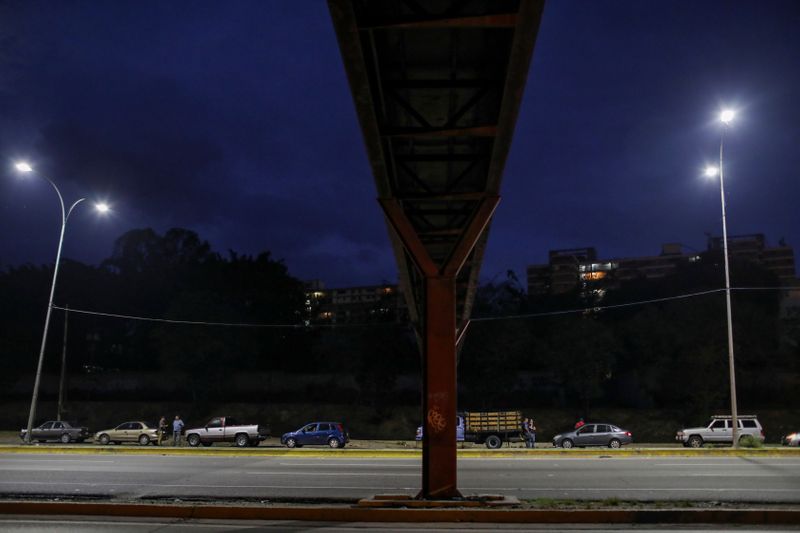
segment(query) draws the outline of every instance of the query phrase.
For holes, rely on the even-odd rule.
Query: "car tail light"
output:
[[[337,424],[338,430],[342,433],[344,433],[344,429],[342,424]]]
[[[762,438],[765,438],[765,433],[763,429],[760,432]]]
[[[629,430],[627,433],[626,431],[626,436],[631,437],[632,437],[632,434]]]

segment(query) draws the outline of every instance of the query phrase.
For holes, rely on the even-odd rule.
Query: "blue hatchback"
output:
[[[299,447],[306,445],[327,445],[333,448],[337,448],[344,447],[349,440],[349,435],[345,427],[340,422],[315,422],[304,425],[301,429],[283,434],[280,442],[290,448]]]

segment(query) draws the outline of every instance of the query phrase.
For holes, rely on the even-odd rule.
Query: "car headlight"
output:
[[[793,439],[797,438],[797,433],[794,433],[787,435],[786,439],[789,440],[795,440]]]

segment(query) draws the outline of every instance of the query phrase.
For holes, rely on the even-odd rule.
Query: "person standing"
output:
[[[166,434],[168,427],[167,422],[165,416],[161,416],[158,425],[158,445],[161,446],[166,440]]]
[[[525,448],[531,447],[529,445],[530,441],[529,436],[530,429],[529,424],[529,418],[524,418],[522,424],[522,436],[525,442]]]
[[[529,419],[529,436],[530,448],[535,448],[536,434],[537,429],[535,423],[533,419]]]
[[[181,446],[181,436],[184,425],[184,423],[178,414],[176,415],[172,425],[173,427],[173,446]]]

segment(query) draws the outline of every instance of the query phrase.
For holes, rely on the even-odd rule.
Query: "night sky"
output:
[[[23,158],[58,183],[68,203],[82,196],[110,201],[114,215],[103,220],[81,205],[68,225],[63,256],[93,264],[111,255],[114,240],[129,229],[151,227],[161,232],[175,226],[194,230],[220,252],[257,253],[268,249],[300,279],[321,279],[330,287],[396,281],[396,269],[327,6],[323,1],[66,2],[25,0],[0,2],[0,153],[4,164],[0,177],[0,268],[26,263],[47,264],[55,258],[59,227],[57,196],[43,180],[23,180],[12,169],[12,162]],[[484,280],[513,268],[522,279],[527,264],[546,262],[549,249],[594,246],[604,258],[658,254],[662,242],[679,242],[697,249],[705,249],[706,233],[721,234],[718,182],[702,178],[702,168],[718,156],[720,127],[715,120],[722,106],[739,112],[725,141],[729,234],[764,233],[772,245],[782,239],[800,249],[800,1],[593,1],[550,0],[545,9],[482,272]]]

